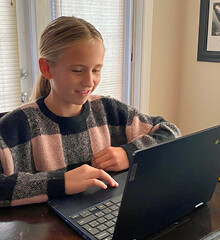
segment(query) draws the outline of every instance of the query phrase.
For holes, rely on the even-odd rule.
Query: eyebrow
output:
[[[73,64],[75,65],[70,65],[70,67],[88,67],[88,66],[81,64]],[[98,64],[93,67],[101,67],[104,65],[102,64]]]

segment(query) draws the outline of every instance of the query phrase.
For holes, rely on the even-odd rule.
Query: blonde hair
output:
[[[91,24],[83,19],[74,17],[61,16],[49,23],[49,24],[42,33],[40,43],[39,49],[41,57],[46,59],[50,64],[54,64],[59,56],[63,50],[67,48],[83,41],[88,41],[94,39],[99,40],[103,42],[103,39],[99,31]],[[48,95],[51,89],[49,81],[41,74],[40,74],[34,88],[29,101],[33,101],[41,97]]]

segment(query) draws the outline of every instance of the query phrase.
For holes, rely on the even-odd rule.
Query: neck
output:
[[[45,98],[44,101],[48,109],[55,114],[62,117],[72,117],[77,115],[80,114],[80,113],[82,109],[82,105],[78,105],[70,104],[53,100],[49,94],[48,97]]]

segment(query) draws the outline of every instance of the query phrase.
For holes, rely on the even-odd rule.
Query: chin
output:
[[[75,105],[80,106],[84,105],[88,99],[83,100],[79,101],[80,100],[76,101],[72,101],[71,104]]]
[[[66,99],[68,103],[71,104],[77,105],[81,105],[85,104],[89,97],[90,97],[90,93],[88,96],[84,97],[75,96],[71,96],[67,99],[69,100]]]

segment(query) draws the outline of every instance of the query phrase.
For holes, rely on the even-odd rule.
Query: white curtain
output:
[[[16,9],[15,0],[1,0],[0,3],[0,112],[3,112],[12,110],[20,105],[21,105],[21,98],[20,79],[19,62],[18,47],[17,28],[16,13]]]
[[[94,94],[107,95],[115,98],[122,101],[123,97],[123,77],[124,47],[124,13],[125,15],[124,6],[124,0],[57,0],[53,0],[54,4],[54,17],[56,18],[60,16],[73,16],[83,18],[93,24],[100,32],[104,40],[106,51],[102,73],[102,79]]]

